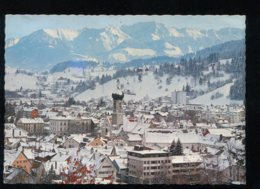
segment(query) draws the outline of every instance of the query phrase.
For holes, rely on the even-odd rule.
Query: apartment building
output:
[[[172,168],[170,155],[168,152],[156,150],[147,149],[144,147],[139,146],[135,146],[133,151],[128,151],[128,182],[131,183],[141,183],[145,184],[152,183],[152,180],[158,175],[162,173],[166,177],[171,178]]]

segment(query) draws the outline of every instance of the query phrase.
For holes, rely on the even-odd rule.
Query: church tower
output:
[[[112,125],[118,125],[118,126],[123,124],[123,114],[122,101],[124,97],[124,93],[120,92],[122,93],[112,93],[113,102],[113,106],[112,121]]]

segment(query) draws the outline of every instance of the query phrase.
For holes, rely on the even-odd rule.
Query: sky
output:
[[[99,16],[79,15],[6,15],[6,25],[5,29],[6,39],[26,36],[37,30],[45,28],[53,29],[62,28],[70,29],[74,29],[78,30],[86,27],[91,28],[102,28],[106,27],[110,25],[116,26],[127,25],[131,25],[135,23],[140,22],[154,21],[159,23],[163,23],[167,27],[183,28],[185,27],[189,28],[208,29],[218,29],[228,27],[232,27],[244,29],[245,27],[245,16],[236,15],[232,16],[227,15],[219,16],[193,16],[189,15],[185,16],[175,15],[176,16],[169,15],[157,16],[159,15],[148,16],[142,15],[132,16],[128,15],[124,16],[98,15]]]

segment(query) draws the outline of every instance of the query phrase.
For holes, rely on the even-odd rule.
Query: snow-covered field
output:
[[[241,104],[244,102],[242,101],[236,101],[230,100],[229,96],[230,88],[234,83],[229,83],[225,85],[224,86],[210,92],[200,96],[194,99],[190,100],[190,103],[195,104],[200,104],[211,105],[209,104],[218,105],[222,105],[235,103],[236,104]],[[220,98],[214,99],[212,101],[211,96],[218,92],[224,95]]]
[[[5,90],[15,91],[16,90],[21,88],[22,87],[24,89],[35,89],[37,88],[36,81],[37,83],[37,78],[34,76],[29,76],[24,74],[18,73],[20,74],[15,74],[16,69],[12,69],[10,68],[6,69],[5,80]]]
[[[183,86],[190,82],[191,78],[189,77],[185,78],[180,76],[176,77],[173,78],[171,84],[169,85],[166,84],[166,80],[168,76],[165,75],[159,79],[161,79],[161,80],[160,84],[155,78],[152,72],[142,76],[142,80],[140,83],[138,80],[138,76],[122,78],[118,79],[120,80],[120,85],[121,85],[125,86],[123,88],[130,91],[135,93],[137,95],[129,95],[125,94],[125,98],[123,98],[127,101],[132,99],[133,100],[139,100],[143,98],[144,97],[148,96],[151,98],[155,98],[163,96],[171,96],[171,92],[179,90],[182,90]],[[92,98],[98,98],[104,96],[111,96],[112,92],[116,91],[117,89],[117,82],[116,80],[112,80],[102,85],[97,85],[95,89],[96,90],[88,90],[80,94],[75,97],[76,100],[84,101],[88,101]]]

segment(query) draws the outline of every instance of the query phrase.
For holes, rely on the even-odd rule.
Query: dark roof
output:
[[[112,93],[112,98],[115,100],[122,100],[124,97],[124,93],[122,93],[122,95],[116,93]]]

